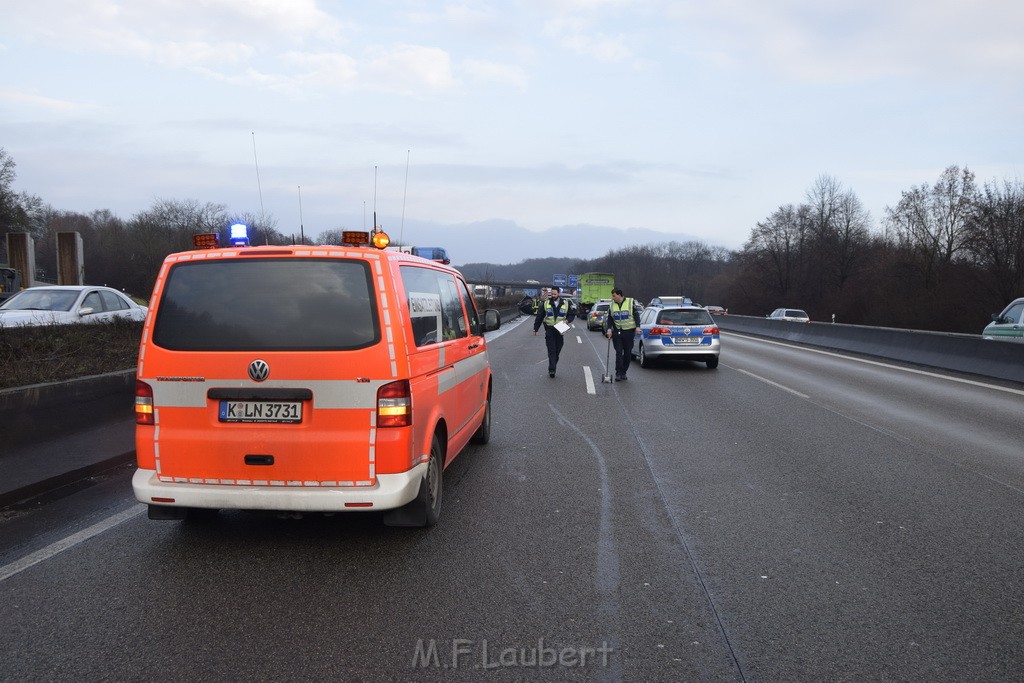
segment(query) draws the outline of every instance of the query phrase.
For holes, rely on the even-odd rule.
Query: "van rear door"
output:
[[[377,388],[395,377],[393,354],[382,353],[381,301],[376,290],[372,262],[362,258],[295,258],[290,250],[255,255],[186,260],[172,265],[158,292],[159,302],[150,344],[159,349],[147,354],[143,344],[139,378],[151,383],[156,421],[154,436],[158,475],[163,481],[272,486],[368,485],[374,483],[374,420]]]

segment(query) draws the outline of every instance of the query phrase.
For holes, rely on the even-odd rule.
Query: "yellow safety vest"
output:
[[[624,298],[621,304],[617,304],[613,301],[609,307],[609,314],[615,327],[622,330],[634,329],[637,325],[633,314],[634,302],[632,298]]]
[[[545,315],[544,324],[548,326],[553,326],[560,322],[564,322],[568,314],[569,306],[568,302],[564,299],[559,299],[559,308],[556,310],[551,304],[551,299],[544,302],[545,310]]]

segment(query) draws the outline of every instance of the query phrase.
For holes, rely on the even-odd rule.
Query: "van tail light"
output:
[[[136,381],[135,402],[135,407],[136,423],[140,425],[154,425],[154,413],[153,390],[147,383],[138,380]]]
[[[412,422],[412,410],[410,385],[408,380],[401,380],[382,385],[377,392],[377,428],[410,426]]]
[[[705,335],[716,335],[720,333],[719,326],[712,326],[704,328],[703,333]]]
[[[666,327],[651,327],[649,334],[653,336],[666,336],[671,335],[671,330]]]

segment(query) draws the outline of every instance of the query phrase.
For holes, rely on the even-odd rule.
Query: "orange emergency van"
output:
[[[472,441],[485,444],[490,438],[492,378],[484,333],[501,326],[497,310],[487,310],[480,316],[465,280],[457,270],[432,260],[372,246],[370,240],[387,245],[382,233],[345,233],[357,246],[230,247],[198,250],[168,255],[158,274],[142,336],[137,370],[136,441],[138,468],[132,481],[136,498],[149,506],[150,519],[181,519],[193,510],[386,511],[384,521],[396,525],[434,525],[440,513],[443,469]]]

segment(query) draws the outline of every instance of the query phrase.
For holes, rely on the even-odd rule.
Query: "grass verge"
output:
[[[132,369],[136,366],[143,322],[117,320],[98,324],[79,324],[0,328],[0,390],[43,383],[64,381],[82,377]]]

